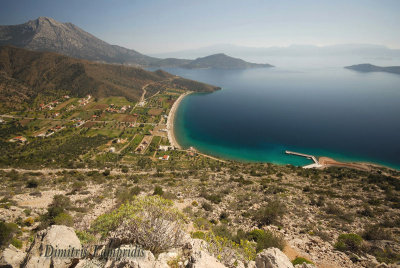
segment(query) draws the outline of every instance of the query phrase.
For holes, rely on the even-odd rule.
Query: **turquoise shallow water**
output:
[[[270,162],[280,164],[304,165],[312,162],[300,157],[286,155],[283,151],[288,150],[320,156],[328,156],[338,160],[372,162],[400,169],[400,76],[386,73],[375,73],[363,74],[343,69],[332,69],[303,71],[283,70],[275,69],[256,69],[236,71],[218,70],[199,70],[167,69],[170,73],[220,86],[223,90],[208,94],[192,94],[183,99],[175,117],[175,134],[179,143],[185,147],[192,146],[205,153],[229,159],[254,162]]]

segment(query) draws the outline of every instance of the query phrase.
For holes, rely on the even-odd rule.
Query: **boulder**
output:
[[[206,251],[200,250],[201,251],[196,251],[192,253],[193,254],[189,257],[189,261],[186,267],[191,268],[206,268],[210,267],[217,268],[226,268],[226,266],[221,263],[214,257],[208,254]]]
[[[313,264],[305,263],[301,263],[303,264],[298,264],[293,267],[297,268],[315,268],[317,267]]]
[[[214,257],[207,252],[208,245],[206,241],[199,239],[191,239],[182,247],[183,256],[186,261],[184,261],[184,266],[188,268],[201,268],[212,267],[221,268],[226,267]]]
[[[12,245],[9,246],[9,247],[4,250],[0,258],[0,267],[20,267],[20,266],[23,262],[25,258],[26,254]]]
[[[176,251],[172,251],[168,252],[165,252],[158,255],[157,261],[155,265],[156,268],[170,268],[170,266],[168,264],[168,262],[175,259],[179,257],[179,253]]]
[[[108,260],[104,267],[105,268],[115,268],[113,267],[122,268],[131,268],[129,267],[138,268],[154,268],[156,263],[155,257],[154,256],[150,251],[146,250],[144,250],[144,257],[126,258],[119,260]],[[119,248],[124,249],[134,249],[134,246],[122,246]]]
[[[280,250],[276,248],[267,248],[269,249],[265,249],[260,253],[258,254],[255,261],[256,263],[256,268],[294,268],[294,267],[287,256]]]
[[[81,255],[82,251],[78,252],[74,250],[81,250],[82,249],[81,243],[75,233],[74,229],[66,226],[58,225],[53,225],[45,230],[38,232],[31,246],[28,251],[27,256],[24,262],[24,266],[32,268],[41,267],[53,267],[66,268],[78,263],[80,258],[85,257]],[[69,249],[72,253],[72,248],[75,252],[75,256],[69,255],[65,255]],[[65,256],[54,256],[56,252]],[[46,257],[46,252],[48,257]]]

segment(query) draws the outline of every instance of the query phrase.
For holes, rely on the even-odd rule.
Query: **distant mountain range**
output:
[[[143,93],[143,87],[147,84],[146,91],[150,94],[170,88],[180,88],[193,91],[210,92],[220,89],[217,87],[175,76],[161,70],[153,72],[147,71],[141,68],[112,64],[104,64],[73,58],[50,52],[37,52],[9,46],[0,46],[0,112],[10,109],[20,109],[40,98],[44,99],[48,96],[57,96],[70,95],[76,97],[82,97],[90,94],[96,97],[122,96],[132,101],[138,101]]]
[[[391,73],[400,74],[400,66],[395,66],[383,67],[377,66],[370,64],[357,64],[359,65],[354,65],[345,67],[345,68],[361,72],[386,72]]]
[[[171,67],[194,68],[222,68],[233,69],[263,67],[273,67],[268,64],[255,64],[247,62],[224,55],[219,54],[193,60],[171,58],[163,59],[144,55],[134,50],[125,48],[115,45],[111,45],[88,33],[71,23],[62,23],[47,17],[39,17],[38,19],[29,21],[23,24],[0,26],[0,45],[11,45],[32,50],[41,51],[47,51],[60,53],[71,57],[107,63],[131,65],[143,67]]]
[[[355,56],[375,58],[400,58],[400,49],[391,49],[381,45],[363,44],[344,44],[324,46],[306,45],[292,45],[285,47],[279,47],[275,46],[269,47],[252,47],[240,46],[229,44],[220,44],[196,49],[184,50],[172,52],[160,53],[151,55],[157,57],[174,57],[194,59],[203,55],[214,54],[223,51],[227,54],[237,57],[244,58],[255,58],[278,57],[309,57],[346,56]]]

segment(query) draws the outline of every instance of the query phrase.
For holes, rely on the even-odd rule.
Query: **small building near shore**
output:
[[[11,142],[18,142],[23,143],[27,142],[27,139],[25,137],[21,136],[16,136],[18,137],[15,137],[9,140]]]
[[[169,155],[164,155],[163,157],[159,157],[160,160],[168,161],[170,157]]]
[[[172,146],[164,145],[160,145],[159,147],[159,151],[164,151],[173,150],[173,147]]]

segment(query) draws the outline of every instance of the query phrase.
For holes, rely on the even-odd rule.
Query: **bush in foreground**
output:
[[[20,233],[20,231],[16,223],[8,223],[1,221],[0,222],[0,248],[4,246],[9,246],[7,245],[11,242],[15,242],[12,240],[15,240],[14,236],[18,233]]]
[[[305,263],[308,264],[312,264],[314,263],[310,261],[305,258],[301,257],[296,257],[292,262],[292,263],[294,266],[297,265]]]
[[[343,234],[339,235],[337,242],[335,245],[336,250],[345,251],[357,252],[361,251],[362,244],[363,240],[362,237],[356,234],[352,233],[348,234]]]
[[[275,200],[270,202],[265,206],[254,212],[254,220],[260,225],[258,226],[268,225],[276,223],[284,214],[286,210],[284,204],[282,203],[278,200]]]
[[[178,247],[182,245],[184,234],[183,230],[185,225],[185,216],[174,207],[172,201],[164,199],[157,195],[152,196],[136,196],[132,201],[122,205],[117,209],[109,213],[103,215],[96,219],[92,229],[96,233],[100,233],[103,237],[112,241],[114,246],[118,246],[122,244],[138,244],[155,253],[159,253],[173,247]]]
[[[279,235],[267,230],[268,231],[257,229],[254,230],[248,233],[249,240],[253,240],[257,243],[256,248],[256,252],[260,252],[264,249],[270,248],[273,247],[277,248],[281,250],[285,247],[285,242],[283,238]]]

